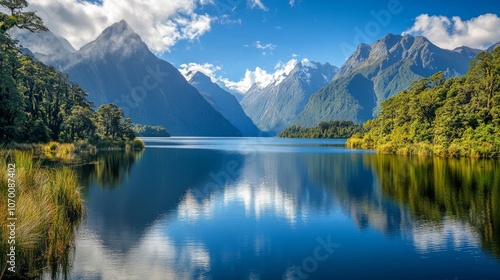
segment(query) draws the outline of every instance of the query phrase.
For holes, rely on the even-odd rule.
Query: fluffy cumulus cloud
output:
[[[31,0],[30,8],[37,11],[49,29],[69,40],[75,48],[79,48],[94,39],[108,26],[123,19],[136,31],[153,51],[160,53],[167,51],[180,40],[195,40],[211,29],[213,18],[206,14],[197,14],[195,9],[201,5],[213,4],[213,0],[152,0],[148,1],[138,0],[123,1],[119,0],[105,0],[94,2],[75,0]]]
[[[467,46],[475,48],[484,49],[495,43],[500,41],[500,18],[494,14],[488,13],[469,20],[463,20],[457,16],[450,18],[443,16],[430,16],[427,14],[423,14],[417,17],[412,28],[402,34],[421,35],[426,37],[432,42],[442,48],[451,49],[462,46]]]
[[[181,64],[179,68],[179,70],[184,77],[188,80],[190,80],[193,75],[197,72],[200,72],[204,74],[209,77],[213,81],[211,82],[216,82],[218,81],[217,74],[218,71],[222,70],[222,66],[218,66],[208,63],[201,64],[195,63],[189,63],[185,64]]]
[[[270,73],[260,67],[256,67],[255,70],[251,70],[247,69],[243,78],[238,81],[231,81],[225,78],[218,79],[229,89],[236,92],[241,94],[245,94],[254,84],[261,88],[265,87],[272,83],[280,83],[293,69],[297,63],[297,59],[292,59],[285,63],[279,62],[275,67],[275,71]]]
[[[298,62],[296,59],[292,59],[287,62],[278,62],[275,67],[274,72],[269,72],[264,69],[257,67],[253,70],[246,69],[243,79],[242,77],[239,81],[233,81],[226,78],[221,75],[222,71],[222,66],[215,65],[208,63],[201,64],[195,63],[189,63],[180,65],[179,70],[188,81],[192,76],[193,74],[199,71],[211,78],[212,82],[217,83],[236,93],[245,94],[254,84],[261,88],[265,87],[272,83],[280,83],[294,68]]]

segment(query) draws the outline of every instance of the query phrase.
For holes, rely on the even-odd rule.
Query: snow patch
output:
[[[301,62],[302,66],[305,67],[310,68],[317,69],[317,65],[310,61],[306,58],[304,58]]]

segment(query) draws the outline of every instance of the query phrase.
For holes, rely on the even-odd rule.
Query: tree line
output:
[[[354,134],[362,131],[362,125],[356,124],[353,121],[336,120],[332,121],[322,121],[315,127],[308,128],[295,125],[289,127],[282,131],[279,135],[279,137],[286,138],[349,138]]]
[[[78,140],[87,140],[93,142],[104,139],[109,140],[126,140],[135,138],[131,120],[124,118],[123,110],[112,104],[102,105],[94,112],[92,101],[87,100],[87,93],[77,84],[70,81],[67,75],[24,54],[16,42],[9,35],[7,31],[15,27],[35,32],[48,31],[41,20],[34,12],[22,12],[28,5],[25,0],[0,1],[0,6],[6,10],[8,14],[0,13],[0,143],[21,142],[37,143],[50,141],[71,142]]]
[[[137,136],[146,137],[170,137],[170,135],[168,131],[162,126],[142,125],[138,124],[134,124],[132,128],[135,133]]]
[[[500,156],[500,48],[496,48],[491,53],[485,52],[478,54],[472,62],[469,70],[464,76],[451,78],[446,80],[443,73],[438,73],[428,78],[422,79],[413,83],[410,88],[387,100],[383,103],[380,115],[375,119],[365,122],[364,127],[367,132],[354,135],[346,144],[351,147],[375,149],[383,153],[412,154],[420,154],[456,157],[460,156],[481,157],[491,158]]]

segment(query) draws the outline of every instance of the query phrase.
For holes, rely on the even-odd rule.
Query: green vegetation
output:
[[[366,122],[364,126],[366,133],[359,133],[350,138],[347,143],[348,147],[357,148],[375,149],[382,153],[430,155],[457,157],[463,156],[485,158],[500,158],[500,48],[496,48],[492,53],[484,52],[479,54],[471,63],[471,67],[467,74],[461,77],[445,80],[443,73],[438,73],[428,78],[414,82],[410,88],[391,98],[382,103],[382,110],[378,118]]]
[[[40,277],[43,270],[50,268],[53,272],[61,268],[64,273],[69,265],[71,248],[74,244],[75,230],[84,214],[84,206],[75,171],[65,166],[54,168],[42,167],[41,160],[34,160],[35,155],[45,158],[66,159],[80,152],[91,152],[100,149],[143,149],[144,143],[135,137],[130,119],[124,119],[122,110],[112,104],[100,106],[97,111],[93,111],[93,104],[86,99],[87,94],[80,86],[69,81],[68,76],[21,53],[20,49],[7,33],[13,26],[34,32],[47,30],[38,16],[32,12],[22,12],[28,5],[25,0],[0,1],[0,7],[9,14],[0,13],[0,148],[0,165],[4,167],[0,171],[0,217],[1,221],[0,234],[0,251],[7,252],[12,244],[8,244],[10,231],[6,224],[9,213],[7,209],[9,190],[15,180],[16,251],[16,273],[7,271],[7,254],[0,254],[0,278],[28,279]],[[15,164],[15,174],[9,176],[7,168],[8,164]],[[6,151],[11,148],[17,149],[13,155]]]
[[[170,135],[166,129],[162,126],[155,126],[147,125],[133,124],[132,129],[137,136],[144,137],[170,137]]]
[[[369,162],[378,177],[383,194],[389,197],[399,204],[410,210],[411,214],[419,220],[427,224],[440,224],[447,220],[468,222],[480,238],[482,247],[496,256],[500,256],[500,182],[500,162],[496,160],[462,158],[458,159],[445,159],[437,157],[432,158],[424,157],[400,157],[388,155],[378,155],[370,157]]]
[[[70,249],[74,244],[74,232],[80,220],[84,214],[83,202],[77,181],[76,172],[66,167],[51,169],[41,167],[40,162],[34,160],[32,153],[16,151],[13,156],[3,151],[0,155],[0,165],[4,167],[0,169],[0,216],[2,226],[0,228],[0,251],[5,252],[12,245],[8,243],[9,231],[6,225],[8,214],[7,196],[8,194],[9,178],[15,180],[16,224],[16,274],[6,270],[7,257],[4,253],[0,254],[0,278],[7,277],[18,278],[35,278],[39,276],[43,269],[49,268],[56,269],[62,266],[68,266]],[[15,164],[15,175],[11,177],[8,176],[7,164]]]
[[[86,99],[87,93],[77,84],[70,82],[67,75],[29,57],[21,54],[21,50],[6,32],[13,27],[23,28],[34,32],[47,30],[38,16],[31,12],[21,12],[27,6],[27,2],[23,0],[14,1],[0,1],[0,6],[9,11],[9,15],[0,13],[0,109],[0,143],[9,144],[14,142],[21,143],[46,143],[50,141],[69,143],[80,141],[89,142],[97,146],[108,147],[115,144],[124,149],[127,145],[137,147],[139,145],[133,145],[135,136],[130,119],[124,119],[123,111],[114,104],[101,105],[96,112],[92,109],[93,104]]]
[[[354,134],[362,131],[362,125],[358,125],[351,121],[324,121],[319,123],[316,127],[308,128],[301,127],[295,125],[285,129],[279,135],[279,137],[288,138],[349,138]]]

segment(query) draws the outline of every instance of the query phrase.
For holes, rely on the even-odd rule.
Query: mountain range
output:
[[[290,125],[315,126],[321,121],[334,120],[350,120],[360,123],[377,116],[383,101],[410,86],[413,82],[442,70],[447,77],[463,75],[468,70],[471,60],[482,51],[465,46],[450,50],[439,48],[424,37],[405,36],[389,34],[371,44],[361,44],[340,69],[327,63],[323,64],[304,59],[296,63],[291,72],[277,76],[265,88],[255,84],[243,95],[231,94],[201,72],[188,73],[187,81],[174,66],[154,55],[140,37],[123,20],[105,29],[97,39],[76,50],[65,39],[50,32],[32,33],[16,30],[11,31],[11,36],[19,41],[26,51],[39,60],[69,74],[71,80],[80,84],[88,93],[88,98],[97,106],[108,103],[114,103],[125,110],[125,115],[135,123],[165,126],[173,136],[254,136],[263,135],[261,131],[274,135]],[[492,51],[500,43],[496,43],[486,51]]]
[[[328,84],[332,79],[338,68],[327,63],[322,64],[304,59],[296,64],[292,71],[287,75],[283,75],[277,78],[264,88],[254,85],[244,96],[240,102],[243,108],[248,115],[261,130],[275,134],[288,127],[299,113],[303,111],[311,95],[315,92]]]
[[[429,77],[439,71],[443,71],[447,77],[462,75],[469,69],[470,62],[481,50],[465,47],[461,47],[454,50],[447,50],[438,47],[422,36],[415,37],[389,34],[369,45],[361,43],[355,52],[338,71],[330,84],[313,94],[305,108],[292,123],[308,127],[316,125],[319,121],[340,119],[358,122],[363,122],[376,116],[380,108],[380,104],[385,100],[410,86],[412,82],[425,77]]]
[[[246,115],[235,96],[223,89],[217,84],[213,82],[210,78],[201,72],[190,73],[186,74],[189,78],[189,83],[196,88],[209,103],[211,105],[236,127],[241,131],[244,136],[260,136],[264,134],[257,128],[250,118]]]
[[[102,104],[113,103],[124,109],[125,115],[131,118],[134,123],[165,126],[172,136],[241,136],[241,132],[208,103],[202,95],[192,86],[185,79],[176,68],[169,63],[156,57],[142,40],[139,35],[135,33],[125,21],[120,21],[107,28],[93,41],[85,45],[77,51],[64,51],[64,41],[51,33],[37,34],[38,37],[45,37],[45,44],[50,46],[54,42],[54,50],[41,52],[31,50],[35,58],[68,74],[71,80],[81,85],[88,93],[88,98],[97,106]],[[24,45],[28,46],[37,40],[31,38],[27,40],[21,36],[16,38]],[[38,42],[39,49],[43,50],[43,43]],[[58,44],[56,39],[60,39]]]

